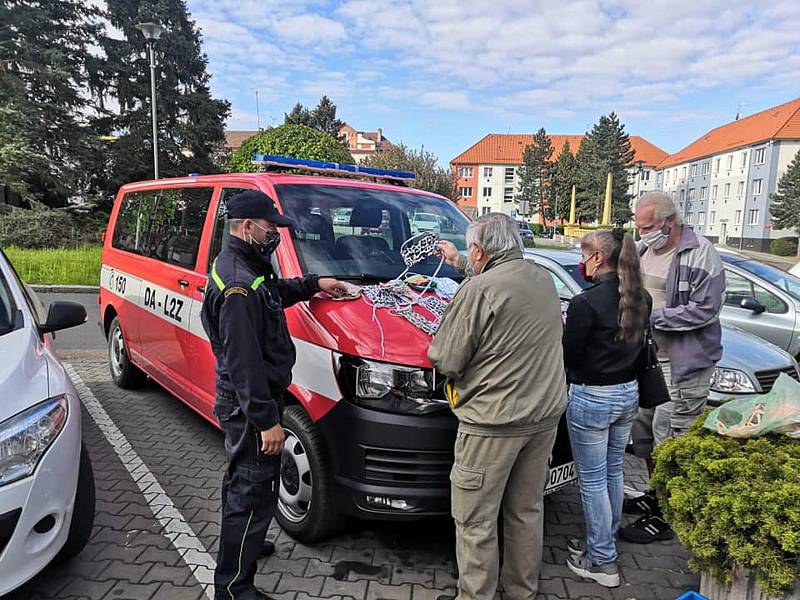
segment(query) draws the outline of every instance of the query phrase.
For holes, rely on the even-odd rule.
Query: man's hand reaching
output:
[[[267,430],[260,432],[262,443],[261,452],[270,455],[275,455],[280,454],[283,448],[285,438],[285,434],[282,425],[278,424]]]

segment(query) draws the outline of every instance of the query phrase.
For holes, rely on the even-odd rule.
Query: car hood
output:
[[[48,398],[49,394],[48,362],[44,345],[35,333],[24,327],[0,337],[0,423],[35,404]]]
[[[735,327],[726,326],[722,327],[722,337],[723,355],[718,366],[740,370],[753,373],[762,371],[779,369],[791,366],[794,364],[791,356],[780,348],[762,339]]]

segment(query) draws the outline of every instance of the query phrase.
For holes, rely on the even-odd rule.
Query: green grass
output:
[[[29,284],[78,285],[99,285],[102,246],[83,246],[72,249],[26,249],[15,247],[7,247],[4,251],[22,279]]]

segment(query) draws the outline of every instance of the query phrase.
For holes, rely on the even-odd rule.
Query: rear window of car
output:
[[[113,233],[112,247],[189,269],[195,268],[201,235],[210,201],[213,194],[213,187],[188,187],[184,188],[157,189],[129,192],[122,198]]]

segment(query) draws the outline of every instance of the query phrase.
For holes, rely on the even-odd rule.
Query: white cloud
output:
[[[432,107],[446,109],[465,109],[470,108],[469,96],[465,92],[455,91],[430,91],[419,94],[419,100],[425,105]]]

